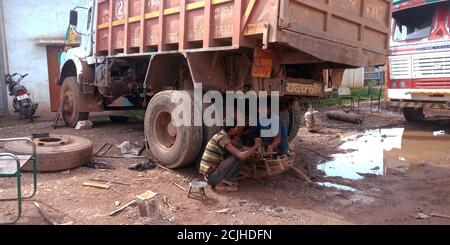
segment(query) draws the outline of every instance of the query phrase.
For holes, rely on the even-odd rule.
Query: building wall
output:
[[[353,89],[356,88],[360,88],[364,87],[364,68],[360,68],[356,69],[348,69],[345,71],[341,87],[348,87]]]
[[[0,2],[0,117],[3,116],[7,115],[7,108],[8,110],[7,102],[8,104],[7,95],[7,87],[5,83],[4,84],[5,68],[6,66],[4,58],[4,31],[2,23],[3,23],[3,15],[2,6],[3,4],[1,0]]]
[[[10,73],[18,72],[22,74],[29,73],[29,76],[22,82],[33,94],[34,101],[39,103],[39,108],[37,113],[45,113],[50,111],[50,103],[47,61],[46,47],[37,45],[37,39],[65,39],[65,35],[69,21],[69,11],[78,5],[85,5],[87,0],[29,0],[25,1],[9,0],[3,0],[4,23],[6,36],[7,52]]]

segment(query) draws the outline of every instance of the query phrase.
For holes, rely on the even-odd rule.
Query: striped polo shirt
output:
[[[231,141],[227,134],[223,129],[220,132],[213,136],[207,145],[200,164],[200,173],[204,174],[208,172],[210,168],[215,169],[217,168],[219,164],[223,161],[227,151],[225,148],[225,144],[231,143]]]

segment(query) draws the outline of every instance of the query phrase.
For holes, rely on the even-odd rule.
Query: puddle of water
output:
[[[354,192],[360,192],[357,189],[347,186],[337,184],[329,182],[319,182],[315,183],[317,184],[324,187],[331,188],[335,188],[339,190]]]
[[[347,152],[333,155],[333,160],[322,164],[318,165],[318,169],[324,171],[327,177],[340,177],[355,180],[363,179],[365,175],[384,175],[395,169],[399,170],[408,169],[423,163],[427,163],[442,166],[450,167],[450,139],[449,130],[422,130],[399,128],[370,130],[360,134],[341,137],[344,142],[340,149]]]

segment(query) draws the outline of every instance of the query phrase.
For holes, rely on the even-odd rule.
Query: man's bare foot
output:
[[[229,186],[233,186],[238,187],[239,185],[239,183],[234,181],[235,182],[225,181],[224,179],[223,183]]]
[[[218,191],[223,191],[234,192],[238,191],[238,188],[235,186],[231,186],[221,183],[223,184],[219,184],[215,186],[215,190]]]

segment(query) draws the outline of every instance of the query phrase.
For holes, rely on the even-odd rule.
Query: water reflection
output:
[[[318,165],[318,169],[324,171],[327,177],[340,177],[348,179],[358,180],[363,178],[367,175],[383,175],[395,172],[407,170],[420,164],[431,164],[445,166],[450,166],[450,129],[420,128],[398,128],[371,130],[361,134],[346,136],[341,137],[344,142],[340,149],[347,152],[333,155],[334,160]]]
[[[329,182],[317,182],[318,185],[325,187],[331,188],[335,188],[339,190],[354,192],[360,192],[356,189],[348,186],[342,185],[341,185]]]

